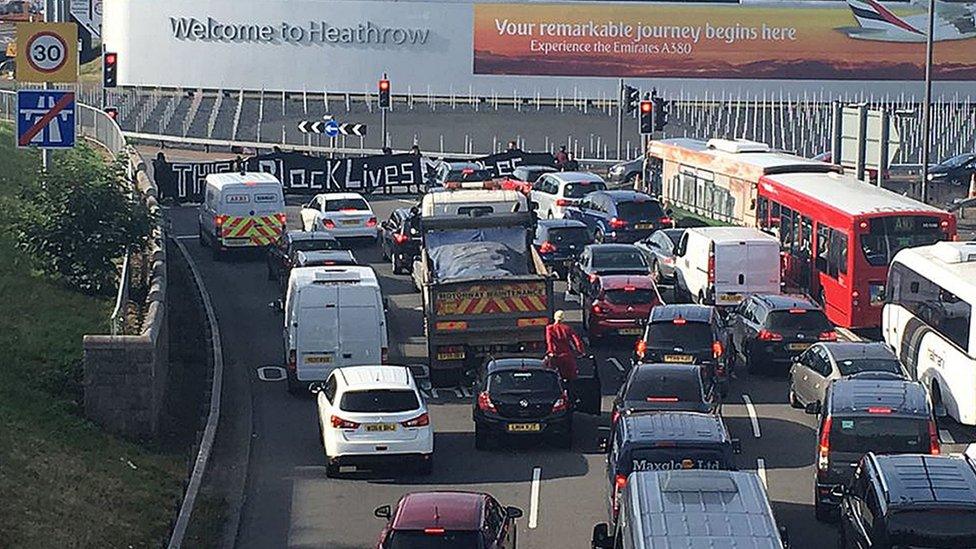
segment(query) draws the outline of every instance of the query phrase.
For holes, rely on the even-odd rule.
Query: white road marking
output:
[[[767,478],[766,475],[765,462],[763,458],[757,458],[757,473],[761,480],[765,488],[768,490]]]
[[[287,374],[284,368],[277,366],[264,366],[257,368],[257,376],[261,381],[272,382],[281,381],[287,378]]]
[[[175,238],[179,240],[195,240],[199,238],[199,236],[197,235],[178,235],[173,238]]]
[[[625,370],[622,364],[614,357],[610,357],[607,359],[619,372],[624,372]]]
[[[460,388],[454,388],[454,392],[458,399],[464,398],[464,394],[462,392]]]
[[[535,467],[533,470],[533,475],[530,496],[530,508],[528,522],[528,528],[532,529],[536,528],[538,521],[538,514],[541,471],[541,467]]]
[[[861,338],[848,329],[842,327],[838,327],[834,329],[837,332],[849,341],[855,342],[862,341],[862,338]]]
[[[461,390],[465,398],[471,398],[472,394],[471,390],[467,387],[461,387]]]
[[[758,417],[754,406],[750,398],[747,394],[743,394],[742,397],[750,417],[751,422],[754,435],[755,438],[761,438],[761,433]]]

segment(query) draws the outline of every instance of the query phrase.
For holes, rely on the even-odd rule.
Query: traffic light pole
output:
[[[384,149],[388,145],[386,128],[387,128],[387,108],[381,108],[381,136],[382,146]]]
[[[624,85],[624,80],[620,78],[618,87],[617,122],[616,143],[617,159],[621,161],[625,159],[621,152],[622,144],[623,113],[624,103],[627,99],[625,96]]]

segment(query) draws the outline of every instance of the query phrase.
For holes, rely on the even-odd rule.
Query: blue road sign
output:
[[[338,136],[339,132],[339,125],[335,120],[331,120],[331,119],[325,122],[324,131],[326,135],[330,137],[334,137]]]
[[[75,144],[75,92],[50,90],[18,90],[18,134],[17,143],[19,147],[60,148],[72,148]]]

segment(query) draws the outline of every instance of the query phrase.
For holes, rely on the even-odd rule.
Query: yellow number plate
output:
[[[787,345],[789,350],[802,351],[807,349],[813,344],[807,343],[792,343]]]
[[[740,294],[731,293],[719,294],[716,302],[725,303],[738,303],[742,301],[742,297]]]
[[[507,427],[508,431],[513,432],[537,432],[541,430],[541,425],[538,423],[516,423],[514,424],[509,424]]]
[[[333,357],[330,355],[313,355],[309,356],[305,356],[305,362],[309,364],[327,364],[333,362]]]
[[[465,358],[465,352],[455,352],[453,353],[437,353],[437,360],[461,360]]]
[[[675,363],[689,363],[693,362],[694,357],[689,355],[664,355],[664,362]]]
[[[624,329],[620,329],[619,332],[622,335],[641,335],[642,331],[640,328],[626,328]]]
[[[365,430],[369,432],[387,432],[396,430],[396,424],[370,424],[365,426]]]
[[[637,224],[636,223],[635,228],[639,230],[646,229],[650,229],[654,228],[654,224],[649,224],[645,223],[643,224]]]

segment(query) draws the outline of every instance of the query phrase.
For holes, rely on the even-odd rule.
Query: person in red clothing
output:
[[[563,323],[564,312],[560,310],[554,313],[554,322],[546,327],[547,356],[551,367],[558,370],[563,379],[572,381],[578,378],[578,367],[575,356],[584,354],[585,350],[584,343],[571,327]]]

